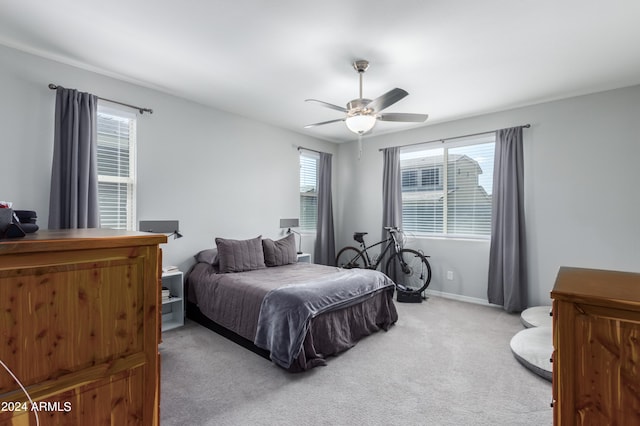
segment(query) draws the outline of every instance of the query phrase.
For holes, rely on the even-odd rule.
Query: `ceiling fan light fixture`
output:
[[[376,121],[376,117],[373,115],[365,115],[360,114],[347,117],[345,121],[347,128],[352,132],[359,135],[366,133],[372,129],[375,125]]]

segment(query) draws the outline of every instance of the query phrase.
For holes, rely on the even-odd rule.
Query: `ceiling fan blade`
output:
[[[373,109],[374,112],[379,112],[406,97],[409,93],[404,90],[399,88],[395,88],[373,100],[365,106],[369,109]]]
[[[331,109],[337,110],[343,112],[348,112],[347,108],[342,107],[332,104],[322,101],[314,99],[306,99],[305,102],[315,102],[320,104],[321,105]]]
[[[427,120],[428,116],[427,114],[400,113],[385,113],[377,115],[377,119],[383,121],[406,122],[423,122]]]
[[[336,122],[345,121],[346,117],[344,118],[336,119],[322,122],[305,125],[304,128],[309,128],[318,126],[332,123]]]

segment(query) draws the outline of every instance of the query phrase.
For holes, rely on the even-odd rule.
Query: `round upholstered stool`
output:
[[[525,367],[544,378],[551,381],[552,373],[552,368],[551,357],[553,352],[552,335],[552,326],[538,326],[540,327],[528,328],[519,332],[511,339],[510,344],[511,349],[516,359]]]
[[[552,318],[550,314],[551,310],[551,306],[538,306],[536,307],[532,307],[525,310],[521,313],[521,321],[525,327],[529,328],[533,327],[546,326],[552,326]]]

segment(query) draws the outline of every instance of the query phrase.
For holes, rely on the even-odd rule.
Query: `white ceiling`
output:
[[[0,0],[0,43],[15,48],[139,84],[257,120],[335,142],[355,139],[342,122],[304,130],[303,125],[341,117],[342,113],[303,101],[310,97],[343,106],[358,95],[358,76],[350,64],[355,59],[368,59],[372,65],[364,76],[364,97],[374,98],[397,86],[411,94],[384,112],[428,113],[431,117],[423,125],[640,83],[640,1],[634,0],[393,0],[324,0],[312,2],[303,0],[158,0],[152,1]],[[417,124],[378,122],[373,132],[377,134],[408,129]],[[92,88],[76,87],[86,92]]]

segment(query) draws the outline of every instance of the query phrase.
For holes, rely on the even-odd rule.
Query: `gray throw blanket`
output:
[[[261,305],[255,341],[256,346],[269,350],[272,361],[284,368],[289,368],[294,360],[300,353],[311,319],[321,313],[353,305],[386,288],[393,287],[394,283],[385,275],[377,271],[361,269],[342,270],[325,278],[299,284],[288,285],[269,291],[263,300]]]

